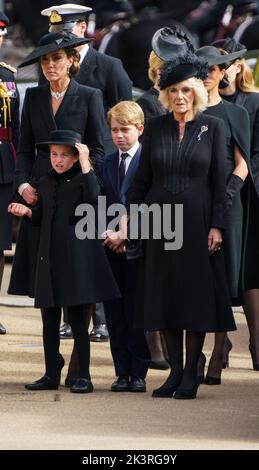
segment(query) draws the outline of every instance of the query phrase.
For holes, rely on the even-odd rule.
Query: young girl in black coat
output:
[[[71,388],[71,392],[80,393],[89,393],[93,391],[89,370],[90,352],[90,345],[86,324],[89,325],[91,314],[91,305],[96,302],[103,301],[119,296],[119,291],[115,282],[100,240],[95,235],[95,229],[92,237],[84,238],[84,232],[78,235],[76,228],[78,219],[75,215],[75,211],[79,204],[86,203],[95,209],[100,189],[89,159],[89,148],[81,142],[80,134],[67,130],[51,131],[49,142],[38,144],[38,147],[50,147],[50,158],[52,168],[47,175],[40,179],[38,189],[38,203],[34,208],[30,208],[22,204],[14,203],[9,204],[9,212],[17,216],[24,216],[30,219],[31,225],[40,225],[40,237],[35,277],[35,307],[41,308],[43,312],[43,337],[46,371],[45,375],[38,380],[25,386],[27,390],[38,390],[57,389],[60,383],[61,371],[65,361],[59,352],[59,330],[61,315],[61,307],[67,307],[70,325],[72,329],[79,360],[79,373],[77,379]]]

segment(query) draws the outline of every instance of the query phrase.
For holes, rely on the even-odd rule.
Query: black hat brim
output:
[[[62,145],[75,148],[76,149],[75,145],[76,143],[75,141],[67,140],[69,139],[65,139],[62,141],[63,140],[56,141],[58,140],[54,140],[45,142],[40,142],[35,144],[36,147],[40,149],[46,151],[44,152],[49,152],[49,146],[52,145]]]
[[[207,62],[209,66],[216,65],[227,64],[231,62],[233,62],[242,56],[241,53],[243,51],[238,51],[233,53],[223,54],[217,57],[209,54],[203,54],[202,48],[195,50],[195,55],[196,53],[197,57],[202,58]],[[244,56],[245,52],[245,50],[243,54]]]
[[[84,45],[92,40],[88,38],[84,38],[70,39],[65,38],[61,41],[56,41],[52,43],[39,46],[30,53],[23,61],[23,62],[18,65],[18,69],[38,62],[39,58],[51,52],[55,52],[57,50],[69,48],[75,48],[81,45]]]

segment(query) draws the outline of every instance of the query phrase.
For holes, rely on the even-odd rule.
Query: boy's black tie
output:
[[[120,157],[121,159],[119,167],[119,180],[120,188],[122,184],[125,176],[126,171],[126,158],[128,157],[128,153],[121,153]]]

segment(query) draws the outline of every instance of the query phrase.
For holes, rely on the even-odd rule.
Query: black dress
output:
[[[7,212],[7,208],[13,197],[13,186],[14,172],[16,153],[19,137],[19,95],[14,76],[14,69],[10,66],[4,63],[0,63],[0,87],[1,91],[0,104],[0,251],[11,248],[12,238],[12,216]],[[8,111],[8,99],[10,99],[10,107]]]
[[[224,229],[226,180],[225,175],[225,137],[223,122],[210,116],[199,115],[194,121],[187,122],[183,140],[179,146],[179,127],[172,115],[168,114],[151,120],[146,131],[139,168],[131,188],[128,193],[128,204],[146,202],[149,207],[153,202],[159,205],[168,204],[174,221],[175,204],[183,204],[183,246],[176,250],[165,250],[165,238],[157,239],[150,238],[145,242],[144,257],[142,258],[137,292],[136,319],[136,326],[152,331],[173,328],[199,332],[228,331],[235,328],[226,281],[223,252],[219,251],[210,256],[208,250],[208,234],[211,227]]]
[[[226,230],[224,234],[224,251],[226,266],[228,284],[232,301],[232,305],[240,305],[242,288],[242,271],[241,273],[242,253],[243,213],[243,206],[241,198],[241,192],[234,195],[231,209],[228,214],[226,224]],[[218,105],[208,107],[205,113],[222,119],[224,122],[227,146],[227,181],[228,181],[235,167],[234,152],[235,145],[239,148],[250,169],[249,154],[250,138],[249,119],[247,111],[242,107],[226,102],[223,99]]]
[[[31,225],[40,226],[40,238],[37,259],[35,289],[35,306],[43,308],[71,306],[90,304],[121,296],[115,281],[101,241],[97,238],[92,239],[88,238],[81,239],[76,236],[75,227],[80,218],[75,216],[75,208],[82,203],[91,204],[93,208],[97,205],[97,201],[100,190],[96,177],[93,171],[83,175],[77,165],[61,175],[52,170],[40,179],[38,188],[39,192],[39,204],[32,209]],[[95,221],[92,221],[94,227]]]
[[[251,169],[252,177],[248,178],[242,194],[245,211],[244,215],[247,221],[246,230],[244,234],[243,257],[243,286],[244,290],[255,289],[259,289],[259,239],[258,235],[259,231],[259,93],[254,92],[245,93],[238,90],[232,95],[224,95],[224,99],[233,103],[241,105],[246,108],[249,114],[251,137]]]

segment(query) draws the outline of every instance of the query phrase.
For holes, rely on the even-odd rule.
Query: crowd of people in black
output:
[[[46,9],[42,14],[49,18],[50,32],[41,38],[39,44],[18,67],[39,63],[41,72],[38,86],[27,89],[19,127],[19,96],[14,76],[15,69],[4,63],[0,64],[0,98],[2,102],[0,136],[0,282],[4,267],[4,251],[11,246],[11,215],[22,217],[8,292],[14,295],[26,295],[35,299],[35,307],[41,310],[45,364],[45,373],[40,379],[25,385],[27,391],[57,389],[65,362],[60,352],[60,338],[70,335],[75,339],[65,383],[73,393],[91,393],[94,389],[90,373],[90,339],[100,340],[109,338],[116,378],[111,387],[112,392],[145,392],[148,368],[170,369],[168,379],[151,394],[157,398],[195,399],[200,384],[219,385],[232,345],[226,333],[236,329],[232,306],[243,305],[250,336],[249,348],[254,370],[259,370],[259,247],[257,234],[259,205],[258,195],[259,153],[259,90],[254,87],[252,73],[244,57],[247,48],[231,38],[195,50],[191,41],[179,27],[163,27],[153,35],[148,74],[153,86],[136,102],[132,100],[131,82],[120,61],[95,51],[85,36],[87,15],[92,8],[69,4]],[[215,343],[205,378],[206,357],[202,351],[206,333],[215,333]],[[0,12],[0,42],[6,32],[8,17]],[[83,229],[82,207],[87,207],[87,231]],[[90,336],[88,330],[94,310],[98,316]],[[170,236],[163,231],[168,218],[172,224]],[[116,220],[111,210],[113,206],[123,208]],[[179,224],[183,239],[174,246]],[[106,201],[106,212],[100,212],[101,197]],[[65,316],[65,327],[60,328],[62,308]],[[137,219],[141,230],[132,237]],[[148,227],[148,235],[143,233],[144,219]],[[100,213],[104,230],[99,231]],[[0,334],[6,334],[4,326],[0,324]]]

